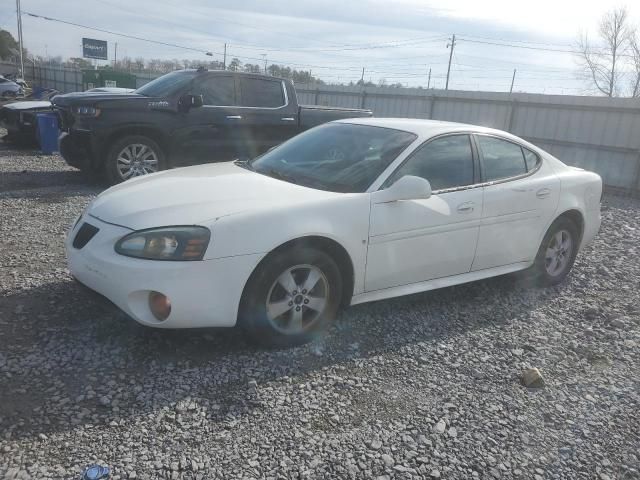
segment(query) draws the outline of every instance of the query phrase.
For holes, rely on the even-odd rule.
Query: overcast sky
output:
[[[510,48],[478,42],[511,43],[527,47],[555,49],[572,49],[580,30],[595,31],[599,19],[606,10],[625,4],[616,1],[554,0],[519,1],[509,0],[438,0],[328,0],[324,1],[244,0],[225,1],[209,0],[67,0],[56,2],[48,0],[22,0],[24,42],[29,51],[42,56],[81,56],[81,37],[108,40],[109,58],[113,58],[114,42],[118,42],[118,56],[171,59],[175,58],[208,59],[203,53],[163,46],[30,17],[25,11],[95,27],[213,52],[215,59],[222,60],[223,44],[228,43],[228,58],[237,57],[245,63],[261,63],[265,53],[268,62],[306,70],[326,81],[342,82],[357,81],[365,67],[365,79],[377,82],[383,77],[389,84],[398,82],[411,86],[426,86],[428,69],[432,68],[432,86],[443,87],[449,53],[446,39],[454,32],[459,39],[454,52],[450,88],[508,91],[514,67],[517,71],[514,91],[579,94],[589,94],[588,86],[579,78],[573,54],[522,48]],[[17,36],[16,13],[6,8],[0,14],[0,26]],[[627,4],[633,23],[640,24],[640,2],[636,0]]]

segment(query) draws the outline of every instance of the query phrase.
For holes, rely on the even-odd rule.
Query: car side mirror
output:
[[[202,95],[196,95],[186,94],[181,97],[179,102],[181,110],[188,113],[189,109],[202,107],[204,103]]]
[[[386,203],[404,200],[408,200],[427,199],[431,197],[432,192],[430,183],[426,179],[416,176],[406,175],[399,179],[386,189],[377,191],[372,194],[374,203]]]

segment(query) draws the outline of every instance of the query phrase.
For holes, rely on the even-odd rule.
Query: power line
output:
[[[94,27],[55,18],[36,14],[29,12],[23,11],[23,13],[29,16],[50,21],[61,23],[87,29],[101,32],[132,39],[166,46],[208,54],[212,52],[206,50],[170,43],[149,39],[142,37],[116,32],[110,30]]]
[[[493,41],[475,40],[467,38],[459,38],[459,41],[462,41],[470,43],[484,44],[496,46],[542,51],[552,52],[559,53],[582,54],[582,52],[575,50],[559,49],[555,49],[544,47],[538,47],[523,45],[519,45],[511,43],[500,43]],[[612,56],[614,55],[606,52],[599,52],[600,55]],[[632,55],[621,54],[617,54],[617,56],[632,57]]]
[[[234,48],[249,49],[258,49],[268,51],[285,51],[310,52],[337,52],[359,50],[366,50],[401,47],[442,41],[448,37],[440,35],[439,36],[426,39],[408,41],[404,41],[404,43],[394,42],[396,43],[387,42],[379,44],[365,44],[349,47],[331,48],[319,49],[311,47],[306,47],[270,48],[266,48],[259,46],[247,44],[233,44]]]
[[[167,42],[159,41],[143,37],[123,33],[101,28],[95,27],[47,16],[24,11],[23,13],[32,17],[73,26],[90,30],[98,31],[109,34],[122,37],[176,48],[208,54],[212,53],[210,51]],[[294,66],[309,67],[321,69],[344,70],[355,70],[359,71],[360,67],[347,67],[325,66],[286,61],[287,60],[272,59],[272,62],[290,65]],[[241,59],[264,62],[264,58],[242,55],[232,55],[228,53],[227,55]],[[224,53],[217,52],[212,52],[223,57]],[[370,71],[376,73],[375,69]]]

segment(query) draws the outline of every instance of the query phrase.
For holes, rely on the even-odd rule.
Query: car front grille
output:
[[[91,224],[84,222],[78,230],[72,244],[75,249],[81,249],[98,233],[99,229]]]
[[[0,122],[6,127],[17,127],[19,120],[19,114],[15,111],[7,108],[3,108],[0,112]]]

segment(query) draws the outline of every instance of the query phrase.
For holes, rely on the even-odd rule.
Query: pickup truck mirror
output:
[[[182,111],[187,112],[192,108],[197,108],[202,107],[204,103],[202,95],[198,95],[184,94],[180,99],[179,103]]]
[[[399,179],[389,187],[385,189],[377,191],[372,194],[374,203],[386,203],[404,200],[408,200],[427,199],[431,197],[432,190],[429,182],[423,178],[415,176],[405,175]]]

